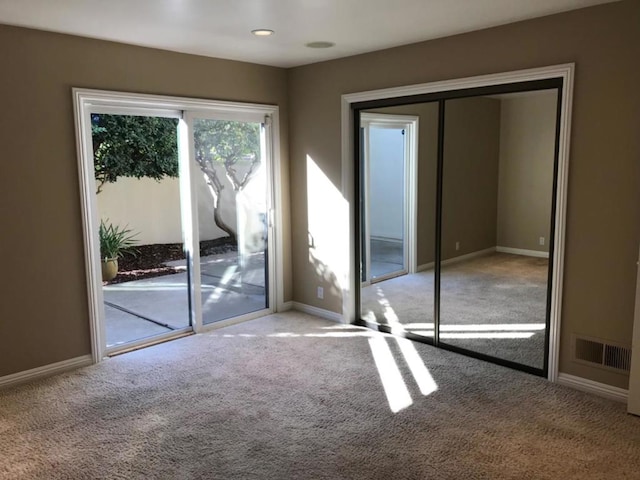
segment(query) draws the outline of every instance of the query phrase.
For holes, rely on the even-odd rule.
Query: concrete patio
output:
[[[184,328],[190,326],[188,293],[189,287],[187,272],[184,272],[104,286],[103,289],[105,308],[107,347],[113,347],[156,335]],[[203,323],[207,324],[263,309],[267,307],[265,283],[265,256],[262,252],[245,256],[245,266],[240,265],[238,254],[234,252],[200,258]],[[185,267],[185,260],[166,263],[170,266]]]

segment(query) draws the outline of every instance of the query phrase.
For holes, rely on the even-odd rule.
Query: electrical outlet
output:
[[[324,297],[324,291],[323,287],[319,286],[317,288],[317,298],[319,299],[323,299]]]
[[[455,249],[457,252],[460,248],[460,243],[461,242],[457,241],[455,243]]]
[[[539,244],[540,246],[544,246],[545,244],[545,237],[539,237]]]

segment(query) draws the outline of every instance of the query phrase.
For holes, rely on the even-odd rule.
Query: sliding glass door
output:
[[[408,196],[407,173],[408,169],[406,137],[404,125],[383,124],[379,119],[373,119],[364,126],[365,149],[364,154],[364,169],[367,179],[365,191],[366,218],[363,222],[365,241],[363,245],[366,249],[363,253],[365,260],[363,264],[366,280],[372,283],[407,273],[407,214]]]
[[[259,121],[241,121],[197,116],[192,118],[195,167],[194,184],[198,197],[198,230],[199,276],[203,323],[207,324],[264,310],[269,307],[268,289],[269,269],[268,167],[266,153],[265,125]]]
[[[278,107],[272,106],[76,89],[74,93],[82,195],[93,353],[96,362],[106,355],[200,331],[214,322],[232,322],[261,316],[273,311],[278,293],[275,280],[274,167],[278,150],[277,133]]]
[[[190,330],[189,300],[190,284],[185,254],[179,171],[178,138],[177,132],[180,113],[151,110],[122,114],[106,109],[95,108],[91,114],[91,132],[97,213],[97,234],[99,240],[104,314],[103,319],[107,351],[116,351],[155,339]]]

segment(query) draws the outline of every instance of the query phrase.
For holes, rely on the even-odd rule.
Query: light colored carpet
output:
[[[115,357],[95,366],[0,392],[0,479],[330,479],[601,479],[636,478],[640,469],[640,418],[627,415],[623,405],[552,384],[543,379],[417,343],[350,326],[345,327],[291,311]],[[392,410],[381,379],[385,377],[396,412]]]
[[[541,369],[544,361],[544,350],[548,259],[501,253],[494,253],[443,267],[441,281],[441,340],[452,345]],[[411,275],[405,275],[362,288],[362,317],[384,324],[402,324],[407,331],[433,338],[434,271],[430,270]]]

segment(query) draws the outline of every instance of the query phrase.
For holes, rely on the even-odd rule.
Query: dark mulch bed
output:
[[[113,284],[177,273],[185,271],[187,267],[176,267],[166,266],[166,262],[185,259],[182,242],[171,244],[157,244],[136,246],[138,252],[137,256],[125,255],[118,259],[118,275],[112,280],[104,284]],[[200,242],[200,255],[203,256],[220,254],[238,250],[236,244],[229,236],[218,239]]]

